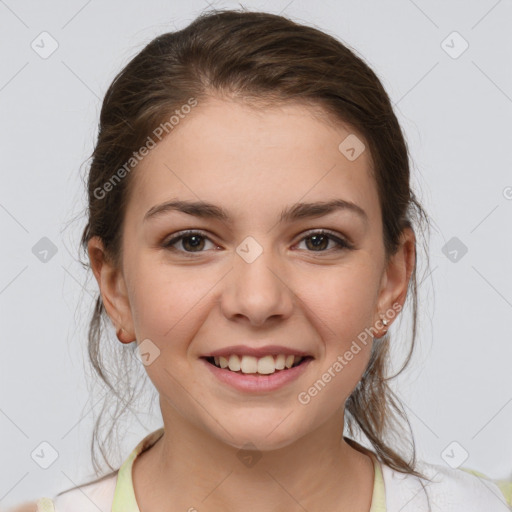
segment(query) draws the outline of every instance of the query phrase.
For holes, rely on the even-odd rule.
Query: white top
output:
[[[512,482],[501,481],[494,482],[483,475],[466,468],[454,469],[447,466],[422,462],[418,463],[417,470],[433,481],[429,482],[414,476],[396,471],[380,462],[374,454],[370,452],[375,468],[373,493],[370,512],[510,512],[512,508]],[[58,495],[54,499],[42,498],[38,501],[38,512],[140,512],[133,489],[132,474],[133,461],[139,454],[152,446],[163,435],[163,427],[145,437],[134,449],[118,471],[90,484],[69,490]],[[426,492],[430,501],[430,509],[427,499]]]

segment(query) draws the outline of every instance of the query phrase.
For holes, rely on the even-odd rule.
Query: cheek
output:
[[[316,280],[316,286],[303,291],[303,299],[310,312],[309,321],[315,326],[323,345],[321,374],[326,373],[325,378],[328,382],[329,391],[323,395],[326,400],[328,395],[337,400],[347,397],[360,379],[367,366],[371,354],[372,340],[371,333],[366,331],[372,324],[377,295],[377,277],[374,266],[361,264],[348,266],[325,274],[325,278]]]
[[[326,335],[322,339],[329,340],[337,339],[340,350],[349,338],[355,337],[372,323],[378,292],[378,281],[374,265],[366,265],[362,263],[357,265],[349,265],[323,273],[317,273],[313,282],[310,281],[308,287],[304,286],[300,295],[313,314],[312,321],[316,317],[315,325]]]
[[[205,270],[203,275],[196,269],[173,268],[169,265],[159,265],[152,261],[145,262],[142,258],[139,263],[131,267],[127,278],[130,284],[130,304],[134,325],[135,332],[138,340],[149,338],[162,350],[178,350],[180,345],[179,340],[187,340],[192,339],[196,326],[200,325],[207,313],[205,309],[208,292],[215,284],[211,271]]]

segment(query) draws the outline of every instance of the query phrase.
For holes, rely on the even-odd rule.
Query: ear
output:
[[[395,254],[391,255],[383,272],[377,305],[377,309],[375,313],[374,324],[382,325],[379,321],[382,316],[388,319],[388,327],[401,309],[402,309],[406,299],[409,282],[415,266],[416,253],[415,244],[415,237],[413,229],[406,227],[402,232],[399,246]],[[385,312],[394,311],[388,316]]]
[[[136,339],[133,327],[133,322],[127,290],[126,284],[121,270],[115,265],[107,255],[103,245],[102,241],[99,237],[95,236],[88,241],[88,252],[92,270],[99,286],[103,304],[107,313],[111,320],[117,333],[118,339],[124,343],[130,343]]]

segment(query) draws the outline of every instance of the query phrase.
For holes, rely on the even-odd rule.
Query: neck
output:
[[[289,445],[278,449],[262,451],[233,447],[188,422],[180,414],[166,415],[164,419],[165,433],[154,446],[136,458],[132,472],[135,494],[141,512],[172,512],[176,510],[211,512],[220,510],[234,512],[242,508],[248,512],[308,511],[325,510],[369,512],[374,482],[374,470],[371,458],[348,444],[342,437],[343,415],[342,410],[319,428]]]

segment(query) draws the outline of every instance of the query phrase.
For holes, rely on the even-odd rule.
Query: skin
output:
[[[345,402],[364,373],[371,353],[371,340],[306,406],[296,399],[324,374],[365,328],[372,327],[393,304],[403,305],[414,262],[414,232],[405,229],[399,251],[386,264],[382,233],[382,220],[376,185],[370,174],[371,158],[368,149],[351,162],[337,148],[353,130],[348,124],[331,123],[311,106],[296,104],[267,108],[264,112],[239,101],[213,98],[200,104],[145,157],[133,174],[135,194],[130,195],[123,229],[122,262],[118,268],[108,262],[100,240],[94,237],[89,244],[90,260],[107,312],[116,328],[124,328],[122,341],[151,339],[161,354],[145,369],[159,393],[165,434],[154,446],[136,459],[133,468],[134,489],[141,512],[188,510],[193,507],[202,512],[247,510],[252,511],[369,511],[374,481],[372,459],[346,442],[342,436]],[[315,357],[301,377],[272,393],[249,394],[227,387],[206,370],[199,356],[236,343],[258,346],[274,343],[307,351]],[[282,208],[300,202],[326,201],[339,198],[356,203],[366,212],[367,222],[349,210],[278,224]],[[144,215],[151,207],[172,199],[209,201],[227,210],[233,222],[199,218],[174,210],[144,222]],[[336,242],[322,239],[318,250],[306,230],[327,229],[353,244],[353,249],[336,250]],[[252,236],[264,250],[256,260],[249,264],[235,252],[246,236]],[[187,229],[202,230],[198,250],[188,238],[174,244],[175,252],[163,246],[172,234]],[[237,458],[238,450],[251,441],[263,457],[249,468]]]

